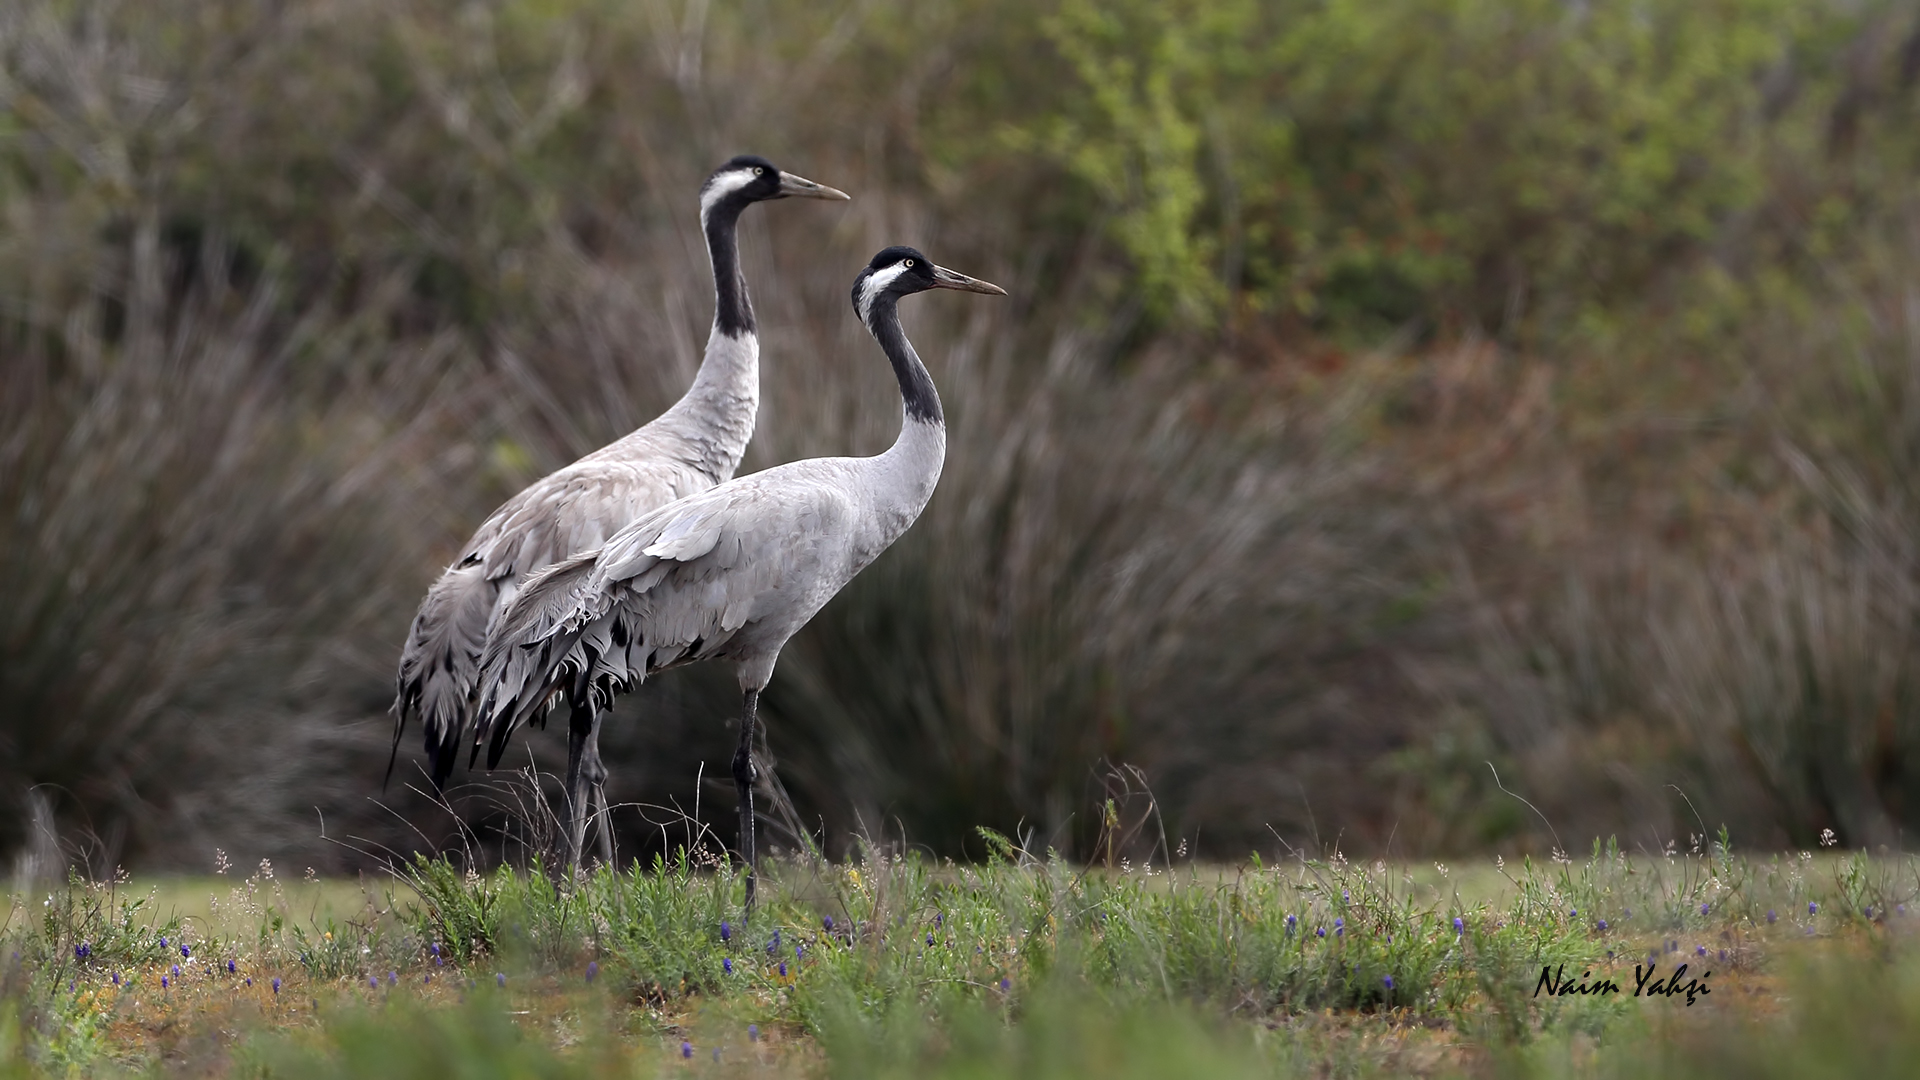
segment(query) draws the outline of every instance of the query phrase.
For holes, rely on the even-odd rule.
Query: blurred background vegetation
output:
[[[765,407],[745,468],[885,446],[899,419],[887,373],[845,306],[851,276],[876,248],[905,241],[1013,293],[1001,305],[924,305],[907,316],[952,412],[950,464],[926,517],[790,646],[764,706],[779,767],[807,822],[835,839],[859,828],[965,854],[980,824],[1086,855],[1124,763],[1144,771],[1170,834],[1222,858],[1301,841],[1407,854],[1550,847],[1554,837],[1492,782],[1489,761],[1566,835],[1651,844],[1725,822],[1750,844],[1895,843],[1920,817],[1920,116],[1920,13],[1890,2],[1556,0],[933,0],[923,3],[665,0],[19,0],[0,9],[0,853],[61,838],[86,862],[206,868],[214,846],[328,870],[453,836],[453,819],[410,791],[379,789],[397,648],[425,585],[490,509],[518,487],[652,417],[690,381],[711,312],[694,192],[713,164],[746,150],[855,195],[847,208],[777,205],[748,215],[743,242],[762,325]],[[722,776],[732,692],[724,673],[685,671],[628,699],[605,741],[617,799],[710,813],[732,803]],[[656,812],[626,811],[624,850],[660,843]],[[563,740],[534,733],[525,752],[551,768]]]

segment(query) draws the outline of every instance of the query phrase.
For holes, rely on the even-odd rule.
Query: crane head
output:
[[[794,197],[830,200],[846,200],[850,197],[841,191],[782,170],[766,159],[755,155],[740,155],[728,161],[712,173],[702,187],[701,196],[703,220],[719,205],[730,203],[740,207],[750,203]]]
[[[895,245],[876,254],[854,283],[852,295],[853,303],[863,322],[869,322],[875,302],[883,296],[899,297],[933,289],[949,289],[996,295],[1006,295],[1005,290],[988,282],[964,275],[935,264],[916,248]]]

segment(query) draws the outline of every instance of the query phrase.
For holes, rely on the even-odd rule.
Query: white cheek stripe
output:
[[[872,305],[879,295],[907,270],[903,261],[875,272],[869,276],[862,286],[859,304],[859,310],[862,321],[869,324]]]
[[[712,209],[720,200],[750,184],[756,178],[751,168],[742,168],[719,174],[711,178],[701,191],[701,221],[704,226]]]

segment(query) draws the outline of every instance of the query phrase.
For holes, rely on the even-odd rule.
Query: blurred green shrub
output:
[[[1832,84],[1874,18],[1837,6],[1754,0],[1667,4],[1423,0],[1401,4],[1220,0],[1102,3],[1064,0],[1043,26],[1078,78],[1074,89],[1011,128],[1011,144],[1051,155],[1111,207],[1113,236],[1136,270],[1138,288],[1162,315],[1207,323],[1245,311],[1292,315],[1326,331],[1376,334],[1407,323],[1553,337],[1616,314],[1679,266],[1726,250],[1759,211],[1807,198],[1807,181],[1823,187]],[[1879,137],[1910,154],[1911,139],[1886,130]]]

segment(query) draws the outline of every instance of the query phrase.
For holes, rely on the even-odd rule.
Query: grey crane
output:
[[[683,398],[652,422],[528,486],[492,513],[430,589],[411,626],[396,679],[394,758],[410,716],[421,717],[432,781],[439,790],[451,773],[471,714],[481,653],[489,630],[522,581],[555,560],[594,547],[646,512],[731,479],[754,429],[759,397],[757,329],[737,250],[739,214],[754,203],[792,197],[845,200],[847,194],[781,170],[762,157],[743,155],[728,161],[709,176],[700,190],[701,220],[714,277],[715,314],[701,367]],[[567,695],[570,707],[568,772],[569,866],[579,865],[588,815],[588,786],[599,815],[605,815],[605,771],[597,745],[604,712],[595,709],[583,685]],[[598,830],[602,860],[611,860],[610,831],[604,818]]]
[[[744,702],[732,770],[739,800],[740,852],[746,871],[746,911],[753,909],[755,852],[753,794],[757,705],[784,644],[858,573],[907,530],[927,504],[942,470],[947,437],[937,388],[901,328],[896,304],[902,296],[940,288],[1003,295],[1001,288],[937,266],[912,247],[891,247],[877,254],[854,283],[854,308],[891,363],[903,400],[903,426],[893,446],[877,456],[805,459],[734,479],[646,514],[620,530],[599,549],[572,555],[526,580],[493,627],[483,658],[474,755],[487,743],[489,764],[497,762],[513,730],[558,694],[586,690],[597,708],[661,670],[703,660],[729,660],[735,667]]]

